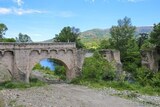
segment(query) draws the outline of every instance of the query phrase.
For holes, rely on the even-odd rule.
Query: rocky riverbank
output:
[[[118,96],[126,99],[130,99],[130,100],[143,103],[149,106],[158,107],[160,107],[160,96],[156,96],[144,95],[137,93],[133,91],[123,90],[125,91],[119,91],[112,88],[106,88],[98,90],[100,92],[105,95],[107,95]]]

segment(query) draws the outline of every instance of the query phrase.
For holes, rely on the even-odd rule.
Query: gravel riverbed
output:
[[[26,89],[21,90],[17,89],[1,90],[0,93],[4,101],[5,105],[4,107],[151,107],[153,106],[147,104],[136,102],[138,101],[129,100],[115,96],[111,96],[118,92],[114,91],[116,90],[110,89],[98,90],[92,89],[82,86],[75,85],[69,84],[65,84],[61,83],[63,84],[54,84],[48,85],[41,87],[34,87]],[[147,98],[142,96],[138,98],[141,99]],[[157,99],[160,99],[158,96]]]

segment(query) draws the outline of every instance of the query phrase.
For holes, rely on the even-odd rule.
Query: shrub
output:
[[[42,70],[43,68],[39,62],[38,64],[36,64],[33,68],[33,70]]]
[[[82,70],[82,74],[83,78],[87,78],[97,80],[112,80],[114,79],[116,75],[115,70],[111,63],[110,64],[107,60],[103,59],[101,55],[96,51],[93,56],[93,57],[86,58],[84,62],[84,64]]]
[[[55,75],[56,75],[60,77],[60,79],[65,80],[66,78],[66,68],[63,66],[56,66],[55,69],[54,73],[55,71]]]
[[[13,38],[0,38],[0,42],[15,42],[17,41]]]
[[[45,85],[45,83],[35,78],[30,78],[30,83],[19,82],[7,81],[9,82],[0,83],[0,89],[12,89],[16,88],[20,89],[33,87],[36,86],[41,86]]]
[[[154,73],[153,78],[151,80],[151,85],[154,87],[160,87],[160,72],[156,72],[158,73]]]
[[[137,68],[136,71],[136,77],[135,78],[137,82],[144,86],[149,85],[151,84],[151,80],[153,77],[153,72],[147,68],[145,67],[140,67],[142,68]]]

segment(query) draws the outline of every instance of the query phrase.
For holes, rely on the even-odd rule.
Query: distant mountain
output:
[[[86,30],[88,31],[81,32],[80,37],[81,41],[86,45],[89,45],[89,48],[92,44],[94,46],[98,44],[100,41],[100,40],[109,38],[110,36],[110,29],[92,29],[90,30]],[[140,27],[137,27],[136,30],[136,35],[138,35],[140,33],[150,33],[152,31],[153,27],[154,26],[144,26]],[[48,40],[44,41],[45,42],[53,42],[53,39]]]
[[[110,29],[91,29],[93,30],[88,30],[81,33],[80,38],[83,39],[94,39],[105,38],[109,38],[110,36]],[[137,27],[136,30],[136,34],[143,33],[150,33],[152,31],[153,27],[151,26],[144,26],[142,27]]]
[[[153,26],[143,26],[141,27],[136,27],[136,34],[143,33],[149,33],[153,30]]]
[[[53,39],[51,39],[47,40],[43,41],[43,42],[48,43],[49,42],[53,42]]]
[[[100,45],[97,44],[99,44],[101,40],[109,38],[111,36],[110,33],[110,29],[90,29],[92,30],[88,30],[81,33],[80,38],[83,43],[84,43],[87,48],[96,48]],[[136,27],[136,30],[135,35],[138,35],[140,33],[150,33],[152,31],[153,27],[151,26],[145,26],[141,27]]]
[[[91,29],[93,30],[88,30],[81,33],[80,37],[85,38],[91,38],[89,37],[94,38],[102,38],[108,35],[109,35],[109,29]]]

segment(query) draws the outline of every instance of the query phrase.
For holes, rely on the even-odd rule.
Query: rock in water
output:
[[[6,68],[5,66],[4,68],[4,66],[0,64],[0,83],[4,82],[9,81],[13,78],[12,77],[10,73]]]

